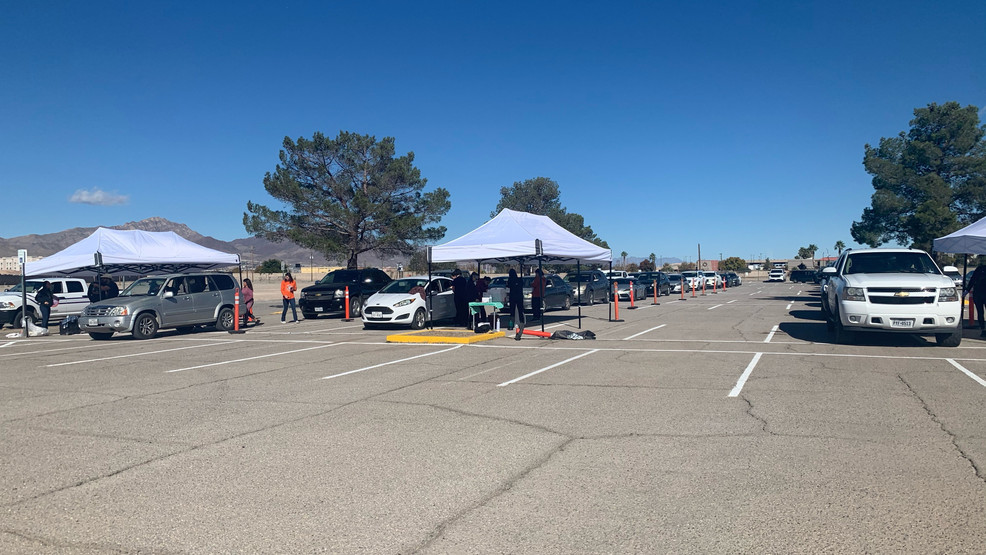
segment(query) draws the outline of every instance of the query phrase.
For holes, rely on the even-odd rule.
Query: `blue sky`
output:
[[[348,131],[395,138],[399,153],[412,152],[429,186],[449,189],[453,207],[443,220],[450,240],[484,223],[498,201],[500,187],[541,175],[558,181],[563,205],[582,216],[614,251],[694,260],[700,242],[704,259],[722,256],[789,258],[812,242],[831,255],[838,239],[851,246],[850,225],[869,204],[872,186],[862,167],[863,146],[906,130],[915,108],[950,101],[986,107],[986,1],[920,2],[885,2],[267,2],[21,2],[7,5],[0,23],[0,184],[6,207],[0,237],[48,233],[79,226],[114,225],[159,215],[225,241],[247,236],[241,221],[247,200],[272,205],[261,178],[274,169],[283,138]]]

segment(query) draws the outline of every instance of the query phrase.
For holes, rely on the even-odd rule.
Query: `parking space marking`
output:
[[[463,381],[480,375],[495,370],[514,364],[514,362],[508,362],[508,363],[484,370],[458,379],[458,381]]]
[[[14,341],[10,341],[2,345],[0,345],[0,348],[2,348],[10,346],[15,344],[18,343]]]
[[[600,350],[598,349],[593,349],[565,360],[527,374],[506,382],[500,384],[496,387],[503,387],[520,381],[545,371],[559,366],[597,352]]]
[[[206,344],[180,347],[155,351],[135,353],[90,359],[50,364],[42,366],[48,368],[89,363],[124,358],[151,355],[198,348],[241,342],[241,340],[231,340],[233,341],[211,342]]]
[[[307,348],[275,353],[272,353],[239,359],[206,364],[177,369],[168,370],[164,373],[171,373],[222,365],[248,361],[271,357],[284,355],[341,345],[345,343],[330,343]]]
[[[762,292],[762,290],[758,290],[758,291],[753,292],[748,295],[751,296],[758,294]]]
[[[734,299],[729,301],[725,304],[730,304],[736,302],[736,299]]]
[[[719,307],[723,306],[723,304],[718,304],[711,307],[707,308],[707,310],[712,310]]]
[[[757,352],[742,374],[733,388],[728,395],[728,397],[737,397],[763,354],[762,352]]]
[[[958,369],[964,373],[982,386],[986,387],[986,380],[984,380],[959,364],[953,359],[947,358],[945,360]]]
[[[662,328],[666,326],[666,324],[662,324],[657,326],[641,332],[630,336],[623,339],[624,340],[628,340],[632,339],[649,332],[652,331]]]
[[[438,351],[426,353],[398,360],[378,364],[362,368],[324,377],[319,379],[331,379],[356,373],[380,367],[403,362],[424,357],[435,355],[461,348],[463,345],[460,344],[450,348]]]
[[[770,342],[774,335],[779,329],[779,324],[774,326],[773,327],[763,342],[766,343],[770,343]]]
[[[792,308],[793,304],[793,301],[786,306],[785,310],[790,310]]]

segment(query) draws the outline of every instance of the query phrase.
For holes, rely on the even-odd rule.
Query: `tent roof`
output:
[[[580,238],[563,228],[548,217],[504,209],[499,214],[478,228],[456,239],[431,248],[431,262],[483,261],[504,261],[532,259],[566,263],[583,262],[611,262],[612,256],[611,251]],[[537,246],[538,240],[541,247],[539,252]]]
[[[939,252],[958,254],[986,254],[986,217],[973,223],[944,237],[934,239],[933,244],[933,250]]]
[[[151,232],[136,230],[119,230],[100,227],[88,237],[55,254],[26,264],[25,271],[27,276],[91,274],[100,273],[135,273],[140,275],[198,270],[239,265],[239,256],[207,248],[187,240],[173,232]],[[96,266],[94,255],[98,252],[102,255],[102,266]]]

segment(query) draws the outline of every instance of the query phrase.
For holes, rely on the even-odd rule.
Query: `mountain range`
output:
[[[311,255],[315,266],[334,266],[345,265],[345,261],[327,260],[324,256],[286,241],[279,243],[256,237],[224,241],[203,235],[182,224],[158,217],[152,217],[142,220],[108,227],[112,229],[160,232],[172,231],[184,238],[205,247],[228,253],[238,253],[245,266],[256,266],[269,258],[284,261],[291,265],[300,264],[304,267],[312,265]],[[33,234],[9,238],[0,238],[0,257],[16,256],[18,249],[27,249],[29,256],[47,256],[62,250],[96,232],[97,227],[76,227],[59,232],[39,235]],[[377,256],[373,253],[360,254],[360,264],[367,266],[393,266],[407,258]]]

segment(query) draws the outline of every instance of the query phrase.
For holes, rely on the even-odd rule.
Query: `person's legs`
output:
[[[978,298],[974,296],[973,301],[977,314],[977,318],[979,327],[981,331],[981,336],[986,336],[986,321],[984,321],[984,311],[986,311],[986,298]]]
[[[540,297],[532,297],[532,311],[534,320],[540,320],[542,315],[542,307],[543,299]]]
[[[281,318],[281,323],[285,323],[286,319],[286,315],[288,310],[289,304],[289,299],[283,298],[282,299],[283,308]]]
[[[296,302],[294,298],[290,298],[290,304],[293,316],[293,322],[296,322],[295,323],[299,321],[298,319],[296,306]]]
[[[51,309],[51,307],[47,305],[40,305],[41,315],[42,316],[41,327],[48,328]]]
[[[515,340],[520,340],[522,334],[526,323],[524,318],[523,304],[515,304],[513,307],[513,312],[514,326],[516,330]]]

